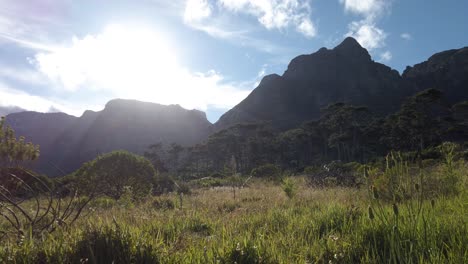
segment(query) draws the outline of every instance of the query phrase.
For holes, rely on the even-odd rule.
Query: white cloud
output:
[[[288,28],[292,28],[306,37],[311,38],[316,36],[316,27],[310,18],[311,14],[311,9],[308,1],[304,0],[215,0],[216,4],[210,6],[207,0],[187,0],[184,16],[184,21],[190,26],[197,28],[202,28],[200,22],[204,19],[203,27],[209,25],[213,28],[212,20],[207,19],[213,12],[213,7],[217,7],[217,11],[223,16],[230,15],[226,11],[236,14],[242,14],[255,17],[262,26],[269,30],[283,30]]]
[[[202,20],[210,16],[212,12],[209,4],[207,0],[187,0],[185,8],[184,17],[184,21],[187,23],[197,22]]]
[[[214,71],[203,73],[194,73],[179,64],[174,52],[164,36],[149,29],[141,29],[128,28],[118,25],[111,25],[98,35],[88,35],[81,39],[75,38],[70,46],[60,48],[50,52],[42,52],[36,55],[35,64],[38,70],[49,78],[57,87],[71,92],[86,89],[110,93],[113,97],[126,98],[156,102],[163,104],[179,104],[184,107],[205,110],[210,106],[227,109],[235,105],[247,96],[250,91],[238,88],[235,84],[226,83],[222,75]]]
[[[392,55],[390,51],[387,51],[383,52],[380,56],[380,61],[382,61],[386,62],[391,60],[392,59]]]
[[[380,19],[384,12],[390,9],[392,0],[339,0],[340,3],[343,4],[345,11],[361,16],[362,20],[351,22],[348,26],[349,32],[345,35],[355,37],[361,45],[369,50],[380,48],[384,47],[387,34],[385,31],[377,26],[377,21]]]
[[[412,35],[408,33],[403,33],[399,36],[403,39],[406,40],[410,40],[412,39]]]
[[[349,24],[349,32],[345,35],[354,37],[363,47],[370,50],[383,47],[387,34],[381,29],[377,27],[373,24],[370,24],[364,21],[356,22],[356,21]]]
[[[389,0],[339,0],[344,5],[345,11],[353,13],[360,15],[364,15],[367,19],[374,19],[379,15],[387,8],[389,4]]]
[[[57,109],[77,116],[81,114],[81,109],[70,108],[66,106],[66,104],[62,103],[39,96],[29,94],[23,91],[17,90],[10,87],[6,84],[0,81],[0,106],[12,107],[13,106],[32,111],[43,112],[49,112],[50,109]]]
[[[298,25],[297,30],[297,31],[303,34],[307,37],[311,38],[315,36],[316,34],[316,29],[313,23],[308,19],[305,19]]]

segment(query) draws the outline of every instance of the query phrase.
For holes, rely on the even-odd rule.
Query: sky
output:
[[[203,0],[0,0],[0,106],[16,106],[24,109],[42,112],[62,111],[80,117],[84,110],[102,110],[108,101],[115,98],[133,99],[164,104],[178,104],[185,108],[205,111],[209,120],[214,123],[221,115],[244,99],[258,84],[264,75],[275,73],[282,74],[291,60],[298,55],[312,53],[323,47],[332,48],[350,35],[368,50],[375,61],[383,63],[401,72],[408,66],[425,61],[436,52],[468,46],[468,1],[450,0]]]

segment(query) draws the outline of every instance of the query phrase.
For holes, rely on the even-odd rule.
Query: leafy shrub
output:
[[[296,194],[297,190],[297,186],[293,179],[289,177],[284,179],[283,178],[282,185],[283,190],[288,197],[288,198],[292,199]]]
[[[218,178],[206,177],[204,178],[202,178],[196,181],[196,184],[200,187],[216,187],[223,186],[224,181]]]
[[[241,206],[240,205],[240,204],[236,202],[231,202],[227,201],[229,202],[224,202],[223,204],[218,206],[218,210],[219,212],[223,212],[230,213],[234,211]]]
[[[129,153],[125,151],[115,151],[110,153],[100,156],[94,160],[86,163],[75,173],[79,189],[91,196],[100,195],[106,195],[115,199],[119,199],[124,194],[126,186],[131,186],[134,198],[140,198],[148,195],[152,187],[150,184],[155,174],[155,170],[152,164],[146,158]]]
[[[179,182],[176,186],[176,190],[178,194],[181,194],[190,195],[192,192],[190,187],[189,184],[188,184],[184,182]]]
[[[154,199],[152,202],[152,208],[159,210],[171,210],[175,209],[175,204],[173,200],[172,199],[164,198],[157,198],[159,199]]]
[[[318,166],[306,167],[304,170],[304,174],[308,177],[310,185],[318,187],[332,187],[337,185],[346,186],[356,186],[362,184],[363,180],[362,178],[364,174],[364,166],[360,164],[355,162],[347,163],[342,163],[338,161],[333,161],[333,162],[326,164],[322,166]]]
[[[273,164],[266,164],[264,165],[263,165],[253,169],[251,172],[251,176],[256,177],[263,178],[267,178],[275,180],[275,179],[279,179],[281,176],[281,171],[279,167]]]
[[[143,240],[143,238],[134,237],[127,229],[123,229],[120,227],[115,228],[106,227],[105,229],[99,230],[88,231],[77,245],[74,254],[73,254],[71,263],[82,263],[82,260],[87,260],[91,263],[160,263],[158,253],[155,247]]]
[[[106,196],[102,196],[95,199],[90,203],[90,207],[93,207],[101,209],[109,209],[115,206],[116,204],[116,200]]]
[[[190,220],[187,228],[192,232],[207,236],[211,234],[213,230],[212,231],[212,227],[209,224],[204,222],[197,218],[195,218]]]
[[[153,187],[152,191],[153,195],[159,195],[170,192],[174,191],[176,188],[174,181],[171,176],[167,173],[156,173],[156,174],[153,178]]]

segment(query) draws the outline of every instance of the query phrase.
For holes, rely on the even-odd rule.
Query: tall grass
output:
[[[337,187],[325,189],[309,189],[303,180],[294,179],[294,195],[287,197],[287,184],[280,185],[266,182],[250,182],[249,187],[238,189],[235,201],[229,188],[195,189],[191,195],[185,195],[183,207],[173,206],[179,198],[177,193],[149,199],[130,207],[110,202],[97,202],[91,205],[93,209],[73,226],[39,238],[7,239],[0,244],[0,263],[466,263],[468,259],[467,195],[463,187],[458,194],[424,197],[424,182],[417,173],[409,194],[398,199],[390,195],[388,199],[384,199],[383,192],[375,187],[377,197],[368,194],[367,188],[360,189]],[[453,170],[460,179],[465,179],[467,171],[464,164],[455,164]],[[443,168],[436,168],[422,172],[424,177],[436,177]],[[398,173],[405,171],[411,174],[413,169],[407,164],[398,164]],[[392,165],[378,176],[396,174]]]

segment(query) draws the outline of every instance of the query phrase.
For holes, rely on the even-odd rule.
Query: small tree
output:
[[[39,156],[39,145],[34,145],[30,142],[26,144],[24,136],[17,139],[15,135],[15,131],[9,126],[5,124],[6,118],[1,116],[0,123],[0,167],[8,167],[13,166],[17,167],[23,162],[28,161],[32,161],[36,160]]]
[[[149,194],[152,187],[151,182],[156,172],[150,161],[143,157],[124,151],[115,151],[99,157],[92,161],[84,164],[75,174],[80,188],[90,195],[96,195],[103,194],[116,199],[119,199],[125,191],[126,188],[131,187],[134,197],[141,197]]]

